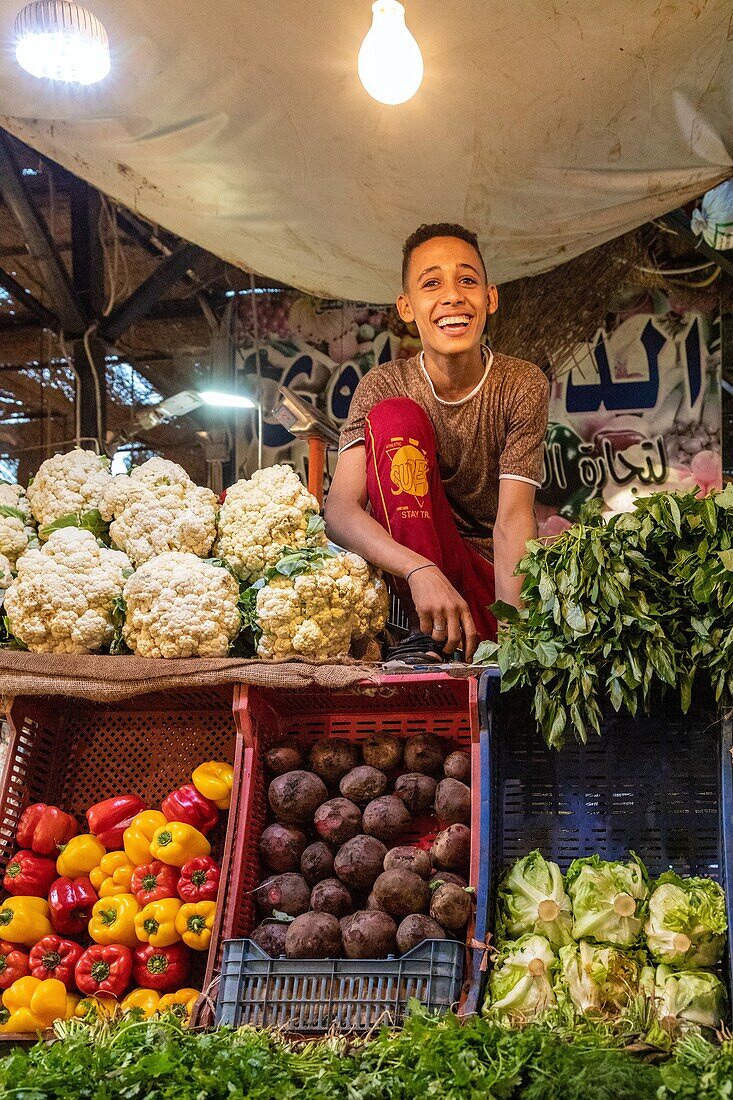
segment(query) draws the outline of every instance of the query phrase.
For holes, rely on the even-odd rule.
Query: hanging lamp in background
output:
[[[404,103],[415,95],[422,82],[424,71],[423,58],[418,44],[406,25],[404,6],[396,0],[376,0],[372,5],[372,25],[362,43],[358,57],[358,73],[364,88],[377,101],[391,106]]]
[[[16,59],[21,67],[33,76],[82,85],[89,85],[105,79],[111,68],[108,36],[103,25],[91,12],[70,0],[38,0],[25,6],[15,19]]]

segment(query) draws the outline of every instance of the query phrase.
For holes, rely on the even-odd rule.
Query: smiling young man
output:
[[[487,317],[498,309],[498,289],[489,282],[476,235],[458,224],[423,225],[406,240],[403,252],[402,291],[396,302],[401,319],[416,324],[424,350],[420,355],[372,368],[358,384],[341,438],[338,462],[326,504],[326,523],[331,538],[394,576],[397,589],[417,625],[448,654],[461,647],[469,661],[479,640],[495,636],[496,624],[488,609],[495,599],[518,605],[521,579],[513,575],[528,540],[536,536],[534,496],[541,483],[549,385],[541,369],[530,363],[493,352],[482,343]],[[430,650],[430,638],[418,639],[416,648]]]

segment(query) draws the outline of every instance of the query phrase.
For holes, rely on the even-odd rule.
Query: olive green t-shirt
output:
[[[469,395],[453,403],[437,397],[420,355],[374,367],[360,380],[351,403],[348,420],[340,436],[340,452],[365,440],[365,417],[377,403],[388,398],[405,396],[414,399],[427,413],[434,427],[440,475],[459,531],[487,556],[492,557],[492,534],[497,512],[500,478],[516,479],[541,487],[543,472],[543,446],[548,416],[549,382],[535,364],[500,354],[489,356],[483,378]]]

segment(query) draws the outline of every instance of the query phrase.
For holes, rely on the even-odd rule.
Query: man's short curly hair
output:
[[[479,256],[485,277],[487,277],[486,267],[480,249],[477,234],[457,223],[432,223],[421,225],[408,237],[403,246],[402,279],[403,289],[406,285],[411,256],[415,249],[421,245],[437,237],[453,237],[464,241],[473,247]]]

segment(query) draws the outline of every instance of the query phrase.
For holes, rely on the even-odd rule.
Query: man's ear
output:
[[[408,323],[414,322],[415,318],[411,305],[407,296],[403,293],[401,293],[396,300],[396,306],[400,317],[403,322]]]
[[[496,285],[490,284],[487,288],[487,314],[490,315],[494,314],[498,310],[499,300],[498,289]]]

